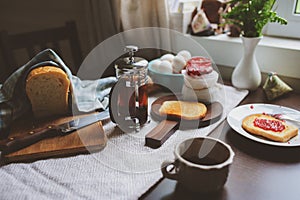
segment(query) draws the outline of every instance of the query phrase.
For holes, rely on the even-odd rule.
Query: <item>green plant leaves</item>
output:
[[[227,3],[232,6],[231,10],[223,16],[227,24],[233,24],[237,26],[241,29],[243,36],[248,37],[258,37],[262,35],[262,30],[265,25],[270,22],[278,23],[283,24],[287,24],[286,20],[279,16],[278,16],[276,12],[272,10],[272,8],[276,0],[232,0]]]

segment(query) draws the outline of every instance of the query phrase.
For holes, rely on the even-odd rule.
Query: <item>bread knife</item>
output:
[[[19,136],[13,137],[8,137],[7,139],[0,141],[0,155],[2,156],[14,152],[23,148],[31,145],[41,140],[58,136],[63,136],[71,133],[79,129],[83,128],[96,122],[104,120],[109,118],[109,112],[110,111],[106,110],[99,113],[90,115],[69,121],[65,123],[58,125],[49,125],[46,127],[39,130],[33,130]]]

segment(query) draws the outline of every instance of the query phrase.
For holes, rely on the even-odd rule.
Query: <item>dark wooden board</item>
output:
[[[146,146],[153,148],[158,148],[178,129],[191,129],[203,127],[207,126],[214,123],[219,120],[223,112],[223,108],[221,104],[217,102],[212,103],[207,105],[207,112],[204,118],[196,120],[187,120],[181,119],[177,117],[171,116],[164,116],[160,115],[159,110],[163,102],[173,100],[181,100],[181,95],[170,95],[164,96],[159,98],[152,103],[151,108],[151,114],[154,119],[161,121],[159,125],[150,131],[146,136],[145,140]]]
[[[100,121],[95,123],[65,136],[60,136],[47,139],[38,142],[34,144],[22,149],[12,153],[6,155],[2,155],[2,163],[21,162],[31,162],[36,160],[57,157],[63,157],[80,154],[84,154],[99,151],[105,147],[107,139]],[[85,116],[83,115],[74,117],[72,116],[61,117],[54,119],[48,119],[41,121],[37,121],[32,117],[30,116],[19,120],[14,123],[9,137],[11,137],[23,134],[27,134],[29,131],[39,129],[45,127],[50,124],[60,124],[71,120],[75,118]]]
[[[166,119],[174,121],[180,121],[183,123],[193,123],[197,122],[199,128],[200,127],[209,125],[212,121],[212,120],[216,119],[222,115],[223,111],[223,107],[219,102],[215,102],[206,105],[207,107],[207,112],[204,118],[195,120],[186,120],[175,117],[169,116],[161,116],[159,112],[159,110],[164,101],[179,100],[181,100],[181,95],[170,95],[166,96],[163,96],[157,99],[152,103],[151,108],[151,113],[152,117],[160,121]]]

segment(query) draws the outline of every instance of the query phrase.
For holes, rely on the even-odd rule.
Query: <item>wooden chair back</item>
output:
[[[67,55],[72,58],[72,63],[66,63],[73,73],[76,73],[81,64],[82,60],[82,54],[78,35],[75,21],[69,21],[65,23],[65,26],[49,29],[31,32],[22,33],[16,34],[10,34],[6,31],[0,31],[0,47],[2,52],[2,56],[4,60],[4,66],[0,66],[1,75],[0,76],[0,83],[3,83],[9,75],[13,73],[20,66],[17,62],[16,51],[21,49],[26,51],[28,55],[24,64],[37,54],[39,52],[47,48],[52,48],[64,61],[64,57]],[[69,41],[69,52],[65,52],[65,48],[62,48],[65,41]]]

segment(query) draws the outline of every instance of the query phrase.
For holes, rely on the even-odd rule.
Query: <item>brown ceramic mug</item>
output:
[[[229,145],[217,139],[212,138],[208,137],[201,137],[195,138],[188,139],[177,145],[174,152],[176,159],[174,162],[164,162],[162,165],[162,172],[165,177],[170,179],[177,180],[179,184],[185,188],[194,192],[211,192],[216,191],[222,189],[227,179],[229,171],[229,167],[233,161],[234,153]]]

